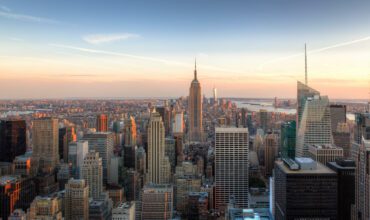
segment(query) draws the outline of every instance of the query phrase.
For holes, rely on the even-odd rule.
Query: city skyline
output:
[[[192,1],[180,2],[165,1],[155,2],[129,2],[113,1],[106,3],[95,1],[85,1],[54,3],[37,0],[32,2],[8,1],[0,1],[0,24],[2,28],[0,38],[0,79],[2,83],[0,90],[0,99],[39,98],[89,98],[126,97],[130,98],[147,97],[169,97],[186,96],[188,92],[188,82],[192,79],[193,61],[196,56],[198,63],[198,75],[203,87],[203,93],[209,98],[212,94],[212,89],[216,85],[220,97],[241,97],[270,98],[275,97],[294,98],[296,80],[304,81],[304,44],[307,43],[308,61],[308,84],[316,88],[333,99],[340,98],[368,99],[369,89],[370,32],[366,31],[370,28],[369,2],[359,1],[352,3],[344,1],[330,1],[320,2],[320,7],[316,7],[319,1],[301,2],[286,1],[282,2],[262,2],[236,1],[232,3],[207,1],[201,2]]]

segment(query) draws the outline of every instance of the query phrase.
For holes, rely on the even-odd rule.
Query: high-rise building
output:
[[[89,149],[89,151],[94,150],[95,152],[99,152],[99,157],[103,158],[102,159],[103,165],[103,177],[104,183],[107,183],[109,174],[109,167],[111,159],[113,155],[114,143],[114,134],[110,132],[96,132],[94,133],[90,133],[86,134],[83,136],[83,140],[88,141]]]
[[[281,145],[280,149],[283,157],[295,158],[296,138],[296,122],[294,121],[288,121],[290,122],[283,123],[281,126],[281,139],[280,143]]]
[[[67,220],[75,220],[73,219],[88,220],[89,218],[89,188],[86,183],[84,179],[75,179],[71,178],[68,182],[65,187],[64,203],[64,207],[65,211],[64,214],[64,218]]]
[[[215,181],[216,189],[215,193],[216,209],[224,210],[231,196],[234,196],[236,202],[239,207],[248,207],[248,177],[249,161],[248,157],[249,151],[249,140],[248,129],[244,128],[220,127],[215,128]]]
[[[135,152],[137,141],[136,125],[135,120],[131,115],[130,118],[125,121],[124,130],[124,146],[123,150],[124,160],[124,166],[128,168],[135,168]]]
[[[84,162],[82,166],[82,176],[84,180],[85,179],[89,189],[89,197],[91,197],[94,199],[99,199],[101,196],[103,189],[103,173],[102,160],[99,156],[99,153],[94,151],[90,151],[86,156],[84,160]]]
[[[96,118],[96,131],[99,132],[107,132],[108,130],[108,116],[104,114],[98,114]]]
[[[264,144],[265,168],[265,174],[266,176],[270,176],[272,175],[272,171],[274,167],[274,163],[276,158],[277,158],[278,148],[278,138],[276,134],[270,133],[265,136]]]
[[[351,219],[351,210],[355,204],[355,172],[356,166],[355,161],[346,159],[339,159],[334,162],[328,162],[327,166],[333,170],[337,173],[338,181],[338,186],[337,190],[338,194],[338,220],[344,220]]]
[[[59,151],[60,159],[64,159],[64,162],[68,162],[69,147],[69,143],[71,142],[75,142],[77,140],[77,136],[75,132],[75,128],[72,126],[65,126],[67,127],[59,128]]]
[[[81,177],[81,171],[84,159],[88,152],[88,141],[87,141],[79,140],[81,141],[73,142],[69,143],[68,160],[72,167],[71,173],[73,177],[77,179]]]
[[[183,112],[176,112],[175,115],[173,125],[173,134],[182,134],[183,132],[184,125]]]
[[[362,138],[363,136],[366,140],[370,140],[370,113],[356,113],[355,116],[355,123],[354,136],[354,140],[357,144],[361,144],[362,142]]]
[[[214,105],[218,105],[218,102],[217,89],[215,86],[213,89],[213,99]]]
[[[337,130],[337,127],[339,123],[346,123],[346,105],[343,105],[331,104],[330,107],[331,124],[331,128],[333,132]]]
[[[203,128],[202,125],[202,94],[201,87],[200,83],[197,78],[197,73],[196,64],[195,62],[194,78],[191,84],[190,89],[188,104],[189,110],[188,108],[189,130],[189,140],[192,141],[197,142],[202,141]]]
[[[188,219],[192,219],[207,220],[209,211],[208,210],[209,201],[209,197],[207,192],[189,192],[187,197],[187,201],[186,212]]]
[[[268,126],[268,112],[266,110],[262,109],[259,111],[260,121],[260,127],[264,130],[262,131],[267,132]]]
[[[176,166],[180,164],[181,164],[184,159],[183,148],[183,134],[174,134],[175,144],[175,148],[176,156],[175,158],[176,162]]]
[[[358,150],[356,161],[356,182],[355,186],[356,192],[355,212],[353,218],[353,219],[360,220],[370,219],[370,211],[369,207],[370,201],[370,190],[369,192],[370,184],[370,166],[369,168],[370,160],[370,139],[366,139],[362,136],[362,140]]]
[[[186,210],[187,201],[187,197],[190,192],[196,192],[200,191],[201,183],[201,178],[196,176],[181,175],[179,176],[175,176],[175,186],[176,188],[175,193],[176,191],[175,202],[176,210],[182,213],[184,213]]]
[[[117,207],[112,210],[112,220],[135,220],[135,202],[133,201],[131,202],[127,202],[119,204]]]
[[[296,121],[297,125],[297,132],[298,132],[303,114],[304,109],[305,107],[306,101],[308,98],[312,98],[315,96],[320,95],[320,92],[299,81],[297,81],[297,117]]]
[[[38,162],[39,170],[48,171],[54,170],[56,166],[59,162],[58,141],[58,119],[52,118],[40,118],[33,121],[32,135],[33,147],[33,155]]]
[[[35,162],[33,157],[32,156],[32,151],[29,151],[24,154],[16,157],[13,162],[14,172],[15,175],[19,175],[27,177],[31,176],[32,177],[36,175],[37,171],[37,165]]]
[[[30,219],[36,220],[44,220],[49,219],[58,220],[62,220],[62,208],[61,203],[62,205],[61,198],[60,198],[56,196],[47,197],[43,197],[37,196],[32,203],[30,207],[29,215]]]
[[[26,122],[23,120],[1,120],[0,123],[0,162],[13,162],[16,156],[22,155],[26,152],[27,148]]]
[[[163,183],[164,180],[162,178],[163,172],[162,165],[165,155],[165,132],[164,127],[161,116],[158,112],[152,112],[150,118],[148,128],[148,152],[147,156],[148,162],[148,176],[147,181],[158,184]]]
[[[303,158],[297,157],[295,162],[293,159],[287,158],[283,159],[283,161],[276,161],[275,163],[273,183],[274,189],[274,201],[273,201],[275,216],[276,220],[316,219],[337,219],[337,175],[334,171],[319,163],[314,161],[310,158]]]
[[[336,130],[332,132],[334,144],[339,147],[343,148],[343,156],[346,158],[350,158],[351,154],[351,133],[349,127],[347,123],[338,123]]]
[[[330,116],[329,99],[325,96],[316,96],[313,98],[307,98],[305,103],[304,108],[297,135],[296,156],[300,157],[307,156],[308,149],[308,145],[313,144],[332,144],[331,120]]]
[[[141,200],[141,220],[157,220],[159,219],[164,220],[168,220],[172,219],[173,213],[173,196],[174,198],[173,187],[170,185],[161,185],[151,184],[145,186],[142,191]]]
[[[343,158],[343,149],[334,145],[330,144],[325,144],[321,145],[315,144],[311,144],[313,145],[308,145],[308,156],[312,158],[312,159],[325,165],[329,162],[333,162],[337,160],[335,159],[339,159]]]

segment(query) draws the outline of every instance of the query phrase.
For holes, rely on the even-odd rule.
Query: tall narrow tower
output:
[[[194,141],[198,142],[201,141],[202,137],[203,128],[202,127],[202,100],[201,87],[200,83],[197,78],[196,60],[195,63],[194,78],[193,80],[190,87],[189,100],[189,136],[190,141]]]
[[[307,52],[306,43],[305,45],[305,84],[307,87],[308,83],[308,79],[307,76],[308,78],[307,73]]]

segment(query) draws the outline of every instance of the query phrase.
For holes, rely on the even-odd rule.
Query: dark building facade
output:
[[[356,168],[355,161],[351,160],[339,159],[337,161],[328,163],[327,166],[336,172],[338,177],[338,220],[344,220],[351,219],[351,208],[355,203],[355,170]]]
[[[280,150],[281,152],[283,157],[295,158],[296,136],[296,122],[294,121],[290,121],[281,125],[281,138],[280,145],[281,143]]]
[[[22,155],[26,152],[27,148],[26,123],[24,120],[4,120],[0,122],[0,162],[12,162],[16,156]]]
[[[331,104],[330,107],[331,123],[332,131],[336,131],[338,123],[345,123],[346,121],[346,106],[344,105]]]
[[[282,161],[275,161],[274,178],[274,196],[275,220],[317,219],[324,219],[337,220],[337,174],[327,167],[308,158],[303,158],[303,164],[294,163],[293,159],[287,159],[293,163],[289,165],[289,164]]]

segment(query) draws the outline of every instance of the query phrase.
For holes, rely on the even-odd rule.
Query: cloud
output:
[[[9,9],[11,8],[5,7],[7,6],[0,5],[0,10],[8,12],[12,11]]]
[[[61,22],[52,19],[40,17],[33,16],[21,14],[13,13],[5,11],[0,11],[0,17],[22,21],[31,22],[43,23],[56,24]]]
[[[350,45],[355,44],[366,41],[368,41],[370,40],[370,36],[368,36],[366,37],[350,41],[339,43],[325,47],[320,48],[312,50],[307,51],[307,54],[313,54],[318,53],[336,48],[342,47]],[[273,59],[265,62],[260,65],[259,69],[261,70],[268,64],[274,63],[278,63],[278,62],[301,56],[304,56],[304,53],[296,53],[298,54],[294,54],[286,56]]]
[[[131,39],[138,38],[141,36],[137,34],[127,33],[121,33],[119,34],[101,34],[87,35],[82,38],[82,39],[88,43],[97,45],[98,44],[107,43],[125,40]]]

